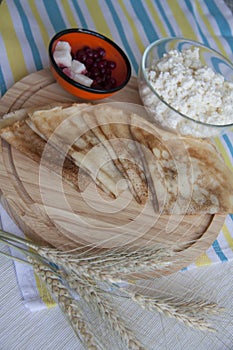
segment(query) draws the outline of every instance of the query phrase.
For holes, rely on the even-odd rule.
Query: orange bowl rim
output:
[[[123,50],[113,41],[107,37],[97,32],[88,29],[80,28],[69,28],[71,29],[66,29],[59,32],[54,35],[50,41],[48,50],[49,52],[49,56],[51,63],[57,74],[61,76],[65,81],[79,89],[92,93],[97,94],[110,94],[118,91],[122,89],[128,82],[131,76],[131,66],[128,58]],[[93,88],[85,86],[75,81],[70,78],[64,73],[62,71],[58,66],[55,61],[53,55],[53,43],[57,40],[63,35],[69,33],[80,33],[89,34],[97,37],[107,42],[115,48],[120,54],[124,60],[127,68],[127,75],[124,82],[114,88],[106,90],[100,90]]]

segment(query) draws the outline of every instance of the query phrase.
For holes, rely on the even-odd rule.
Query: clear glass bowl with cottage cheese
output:
[[[211,137],[220,134],[233,127],[233,64],[226,58],[216,51],[200,43],[183,38],[166,38],[156,41],[147,47],[142,57],[141,64],[139,69],[138,80],[139,91],[142,101],[154,123],[161,127],[177,133],[181,135],[186,135],[196,137]]]

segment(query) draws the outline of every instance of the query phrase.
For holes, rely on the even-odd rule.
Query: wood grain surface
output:
[[[216,238],[225,220],[225,216],[217,215],[186,215],[182,216],[162,215],[156,216],[149,202],[144,206],[137,204],[131,197],[129,191],[125,191],[117,200],[108,199],[91,183],[83,193],[79,193],[70,186],[63,182],[62,177],[39,165],[10,146],[5,141],[1,140],[0,161],[0,186],[1,202],[13,219],[29,238],[41,244],[49,244],[64,250],[89,245],[93,245],[102,249],[125,245],[136,247],[154,244],[165,244],[176,243],[180,246],[175,255],[173,264],[169,272],[175,271],[194,261],[197,257],[207,249]],[[26,77],[10,88],[0,101],[0,117],[9,112],[24,107],[32,107],[49,104],[53,102],[78,101],[76,97],[70,95],[57,84],[48,69],[44,69]],[[141,105],[136,78],[132,77],[128,85],[121,91],[103,102],[124,102]]]

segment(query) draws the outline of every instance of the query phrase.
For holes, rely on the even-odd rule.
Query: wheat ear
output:
[[[217,313],[222,310],[215,303],[211,303],[195,301],[181,301],[174,298],[151,298],[145,295],[138,293],[133,293],[116,285],[135,302],[144,309],[151,311],[158,311],[170,317],[174,317],[189,326],[205,330],[214,331],[213,327],[207,322],[205,320],[206,313]],[[105,256],[104,254],[84,256],[76,256],[61,252],[55,249],[47,248],[41,248],[36,245],[18,237],[0,230],[1,236],[5,239],[9,239],[14,242],[23,243],[32,248],[40,255],[47,258],[68,270],[70,274],[75,274],[79,279],[80,275],[84,278],[90,278],[90,276],[96,280],[106,280],[109,282],[118,282],[115,269],[112,273],[105,271],[101,271],[101,266],[106,259],[109,268],[114,260],[113,257],[114,252],[107,253]],[[149,257],[148,255],[150,250],[143,249],[143,251],[139,250],[137,252],[125,254],[120,251],[115,251],[117,254],[120,261],[126,261],[125,257],[132,257],[137,259],[140,255],[144,256],[145,260]],[[169,252],[165,250],[159,250],[163,256],[169,256]],[[154,248],[154,253],[158,254],[158,247]],[[97,268],[92,269],[95,265]]]
[[[95,312],[99,313],[102,318],[107,321],[113,331],[117,333],[120,337],[124,345],[130,350],[145,350],[141,343],[137,340],[134,334],[125,324],[121,317],[117,313],[107,298],[105,298],[104,294],[99,288],[96,283],[96,281],[91,278],[77,279],[77,275],[69,274],[66,279],[71,288],[77,292],[86,302],[94,308]]]
[[[102,280],[118,281],[120,275],[134,273],[142,271],[149,271],[165,269],[171,265],[171,256],[173,255],[173,251],[169,249],[157,247],[153,247],[149,248],[140,248],[133,252],[129,252],[120,250],[102,253],[98,255],[88,256],[82,256],[61,252],[55,249],[45,248],[38,249],[38,253],[49,260],[61,266],[65,266],[65,268],[78,274],[87,276],[91,275],[97,279]]]
[[[71,295],[68,289],[61,281],[59,277],[52,269],[45,265],[37,262],[35,259],[29,258],[30,262],[33,266],[35,271],[39,277],[45,284],[53,297],[70,322],[71,325],[76,334],[84,345],[88,350],[103,350],[103,348],[97,343],[90,330],[88,326],[86,321],[83,316],[83,312],[79,305]]]
[[[170,317],[176,318],[178,320],[191,327],[206,331],[206,330],[214,332],[215,330],[210,323],[205,320],[206,313],[216,314],[223,309],[218,308],[217,304],[213,303],[209,303],[201,301],[181,301],[174,298],[163,298],[165,297],[157,298],[150,297],[137,293],[133,293],[127,291],[127,293],[131,299],[143,308],[149,311],[156,311]],[[126,292],[125,288],[123,292]]]
[[[4,231],[0,230],[0,238],[16,243],[23,244],[32,249],[41,256],[49,260],[59,264],[66,264],[67,260],[72,264],[76,264],[76,270],[78,267],[80,273],[85,272],[90,273],[92,270],[100,278],[107,279],[109,275],[136,273],[134,272],[147,271],[152,271],[156,269],[162,269],[166,268],[172,264],[171,258],[174,254],[174,250],[173,247],[165,247],[158,244],[151,245],[150,247],[136,248],[133,251],[132,247],[124,250],[122,248],[106,250],[99,254],[87,252],[83,252],[79,254],[72,254],[60,251],[54,248],[41,247],[28,240],[19,237]]]

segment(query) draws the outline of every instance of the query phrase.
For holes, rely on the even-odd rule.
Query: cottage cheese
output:
[[[187,49],[180,52],[176,50],[172,50],[163,56],[161,60],[152,66],[147,72],[147,77],[150,83],[162,100],[184,115],[201,122],[217,125],[224,125],[233,123],[233,83],[225,80],[224,77],[217,73],[211,68],[203,65],[199,56],[199,48],[194,46],[194,49]],[[200,124],[191,122],[187,119],[180,116],[154,95],[150,88],[143,86],[141,90],[141,95],[145,106],[154,111],[154,116],[161,125],[175,129],[182,134],[197,136],[210,136],[218,131],[217,128],[204,127]]]

